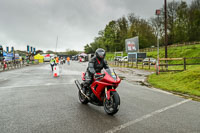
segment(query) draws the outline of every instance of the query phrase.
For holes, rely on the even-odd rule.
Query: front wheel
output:
[[[109,115],[113,115],[118,112],[120,104],[120,98],[117,92],[113,91],[111,91],[110,94],[110,99],[108,100],[105,96],[104,99],[104,108],[105,112]]]

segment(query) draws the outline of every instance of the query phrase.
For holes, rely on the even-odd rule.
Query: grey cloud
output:
[[[57,34],[59,37],[58,50],[63,51],[67,49],[83,50],[83,46],[88,43],[92,42],[95,36],[97,36],[99,30],[102,30],[105,26],[110,20],[117,19],[123,15],[133,12],[141,17],[148,18],[154,15],[155,9],[160,8],[162,5],[164,0],[97,0],[33,0],[0,0],[0,44],[7,45],[14,45],[18,49],[26,49],[27,44],[34,46],[38,49],[48,50],[49,49],[54,50]]]

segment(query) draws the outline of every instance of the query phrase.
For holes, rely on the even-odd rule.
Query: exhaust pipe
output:
[[[82,89],[80,88],[82,88],[80,82],[77,80],[75,80],[75,83],[78,89],[81,93],[81,94],[87,98],[89,100],[91,99],[86,95],[84,93]]]

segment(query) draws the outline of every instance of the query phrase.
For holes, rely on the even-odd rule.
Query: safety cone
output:
[[[58,77],[58,70],[56,65],[54,68],[54,77]]]

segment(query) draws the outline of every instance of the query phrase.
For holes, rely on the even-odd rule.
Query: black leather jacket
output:
[[[96,55],[95,57],[94,55],[89,62],[88,66],[87,71],[89,71],[90,74],[101,73],[101,71],[104,67],[104,69],[109,69],[109,67],[106,60],[102,59],[102,60],[97,59]]]

